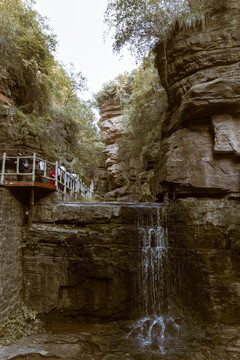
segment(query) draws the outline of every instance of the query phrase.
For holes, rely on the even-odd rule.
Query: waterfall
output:
[[[167,276],[168,242],[166,229],[163,228],[161,224],[160,207],[149,208],[147,212],[140,213],[138,217],[138,222],[139,242],[141,250],[140,270],[138,278],[138,284],[140,291],[139,312],[141,316],[160,315],[163,310],[164,304],[166,305],[167,299],[167,289],[166,285]]]
[[[137,220],[139,249],[139,265],[136,288],[137,289],[136,298],[136,314],[139,320],[134,323],[132,330],[129,334],[129,338],[133,338],[137,339],[143,349],[155,349],[159,351],[163,354],[165,353],[166,333],[170,331],[175,337],[179,332],[179,325],[175,323],[173,317],[169,316],[168,311],[170,292],[170,274],[168,252],[168,242],[167,231],[162,224],[161,217],[161,205],[151,206],[139,208]]]

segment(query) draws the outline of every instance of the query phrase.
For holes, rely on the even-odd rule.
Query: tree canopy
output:
[[[135,155],[140,153],[144,163],[146,157],[149,153],[153,153],[161,136],[161,129],[163,121],[164,122],[167,103],[167,99],[165,91],[159,82],[159,78],[152,56],[150,56],[144,60],[143,64],[136,69],[132,74],[133,78],[132,89],[128,104],[125,105],[126,133],[126,141],[127,139],[131,152]]]
[[[86,89],[86,79],[81,72],[76,72],[73,66],[66,67],[55,60],[54,53],[57,44],[55,35],[51,31],[45,19],[33,8],[34,0],[0,0],[0,81],[4,80],[11,92],[11,96],[14,101],[16,109],[15,122],[15,130],[20,142],[26,145],[30,137],[33,136],[44,152],[46,157],[51,160],[57,159],[74,168],[88,182],[101,154],[101,146],[100,135],[95,125],[96,121],[92,103],[84,101],[80,97],[82,92]]]
[[[21,105],[28,103],[28,107],[33,109],[34,105],[37,101],[40,107],[44,101],[41,101],[45,95],[47,90],[46,83],[43,79],[48,73],[53,63],[53,55],[56,45],[56,38],[51,32],[44,18],[39,15],[32,7],[33,1],[9,0],[0,0],[0,50],[1,54],[0,61],[0,74],[10,79],[9,84],[11,90],[17,104]]]
[[[119,52],[125,45],[129,46],[131,51],[141,57],[148,55],[149,51],[152,50],[157,41],[164,39],[169,29],[176,19],[180,20],[193,17],[203,12],[206,8],[206,0],[109,0],[105,14],[105,21],[109,28],[114,30],[114,37],[113,50]]]

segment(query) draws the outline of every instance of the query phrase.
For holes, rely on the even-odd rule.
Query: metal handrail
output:
[[[65,192],[63,193],[69,192],[74,195],[83,194],[90,198],[93,196],[93,181],[90,186],[91,187],[87,187],[85,183],[75,174],[73,179],[73,175],[66,170],[64,170],[60,167],[59,169],[58,160],[54,163],[36,156],[36,152],[31,156],[7,156],[6,152],[4,152],[2,158],[1,184],[4,184],[4,180],[6,176],[13,175],[21,176],[22,175],[27,176],[31,176],[32,181],[35,182],[36,178],[36,170],[39,170],[43,172],[39,177],[44,178],[54,182],[56,189]],[[20,172],[21,159],[31,159],[29,166],[33,165],[32,166],[32,172]],[[6,166],[7,160],[13,159],[16,164],[16,172],[6,172]],[[43,170],[40,170],[37,165],[41,164],[39,163],[42,162],[41,166],[43,167]],[[48,176],[48,168],[51,172],[51,176]]]

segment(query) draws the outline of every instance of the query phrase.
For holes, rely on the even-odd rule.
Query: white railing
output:
[[[3,186],[6,181],[27,181],[44,183],[50,185],[55,185],[56,189],[76,196],[79,194],[92,199],[94,187],[92,180],[90,187],[86,186],[82,180],[75,174],[70,173],[64,168],[59,166],[57,161],[54,163],[37,157],[35,152],[32,156],[8,156],[4,151],[2,158],[1,183]]]

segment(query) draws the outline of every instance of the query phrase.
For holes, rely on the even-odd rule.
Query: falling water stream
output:
[[[161,215],[161,207],[149,207],[146,212],[146,209],[140,210],[137,219],[137,224],[139,235],[139,240],[141,256],[140,267],[137,279],[138,299],[136,307],[136,314],[140,319],[133,324],[133,328],[129,334],[129,338],[136,338],[143,349],[158,349],[161,354],[165,354],[166,332],[171,328],[176,336],[179,332],[179,326],[172,317],[168,315],[169,285],[168,242],[167,230],[162,226]]]
[[[171,354],[179,354],[194,351],[199,348],[198,340],[202,336],[197,332],[191,319],[186,317],[178,307],[174,295],[176,283],[181,287],[181,274],[173,270],[173,257],[168,242],[168,236],[167,229],[164,225],[163,211],[161,205],[156,205],[138,207],[137,225],[138,231],[139,255],[139,267],[136,279],[136,316],[137,320],[132,323],[131,330],[126,337],[131,341],[137,342],[143,353],[154,353],[163,358],[167,357]]]

